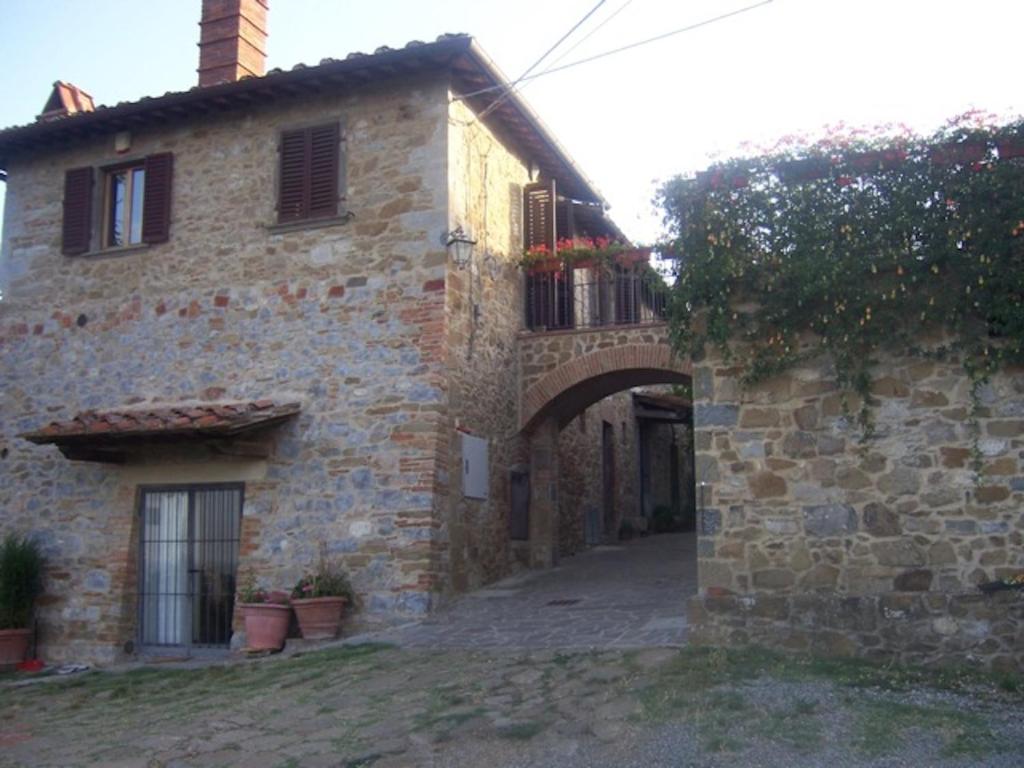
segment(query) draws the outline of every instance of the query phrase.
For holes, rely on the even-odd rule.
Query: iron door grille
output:
[[[144,489],[141,500],[141,540],[140,639],[144,647],[227,647],[230,641],[241,525],[242,487],[219,485]]]

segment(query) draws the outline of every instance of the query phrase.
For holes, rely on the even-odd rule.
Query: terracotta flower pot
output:
[[[343,612],[344,605],[346,601],[344,597],[323,597],[306,599],[292,599],[292,605],[295,610],[302,636],[306,639],[331,639],[337,636]]]
[[[246,635],[246,648],[253,650],[279,650],[283,647],[289,626],[291,606],[273,603],[246,603],[241,605],[243,612]]]
[[[31,629],[9,629],[0,631],[0,668],[7,668],[12,667],[23,661],[25,658],[32,633]]]

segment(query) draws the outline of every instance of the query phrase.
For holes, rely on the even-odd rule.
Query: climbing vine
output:
[[[865,438],[871,436],[872,373],[879,350],[959,360],[971,382],[975,425],[980,385],[1005,364],[1024,362],[1024,121],[996,125],[972,113],[957,118],[932,135],[831,135],[815,144],[789,144],[757,156],[720,162],[694,178],[674,178],[658,192],[669,234],[662,251],[675,255],[676,277],[670,309],[673,342],[682,353],[699,358],[709,343],[743,369],[746,382],[754,383],[821,355],[828,356],[843,393],[859,395],[858,419]]]

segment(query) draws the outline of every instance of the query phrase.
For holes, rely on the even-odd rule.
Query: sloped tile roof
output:
[[[54,421],[36,431],[22,434],[23,438],[37,444],[60,444],[93,442],[100,440],[106,442],[129,438],[149,438],[203,436],[229,436],[245,431],[278,423],[299,413],[301,407],[299,403],[276,404],[271,399],[258,401],[174,406],[157,408],[96,411],[84,411],[67,421]]]
[[[475,95],[466,99],[478,113],[500,101],[489,120],[500,127],[504,136],[530,156],[535,156],[541,170],[547,177],[559,179],[559,193],[581,201],[607,207],[605,199],[516,90],[508,93],[509,81],[469,35],[445,33],[432,42],[413,41],[400,48],[380,47],[370,54],[355,52],[342,59],[327,58],[314,65],[299,64],[288,70],[274,68],[261,77],[244,77],[238,81],[174,92],[77,113],[0,130],[0,179],[5,175],[9,161],[23,151],[64,147],[71,141],[154,124],[162,125],[196,116],[306,95],[333,89],[343,89],[450,68],[457,92]]]

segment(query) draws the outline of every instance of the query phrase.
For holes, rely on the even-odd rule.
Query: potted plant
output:
[[[243,583],[238,596],[243,616],[246,635],[246,649],[255,651],[270,650],[277,651],[283,647],[287,634],[290,621],[291,608],[286,594],[282,592],[269,592],[258,587],[254,575],[250,573]]]
[[[291,602],[296,614],[302,636],[306,639],[331,639],[337,636],[345,604],[354,602],[354,595],[348,579],[343,569],[322,550],[316,570],[302,577],[296,585],[291,594]]]
[[[42,590],[42,573],[44,560],[38,545],[27,538],[18,537],[12,533],[7,535],[0,546],[0,668],[16,665],[24,660],[32,632],[30,626],[35,600]]]

